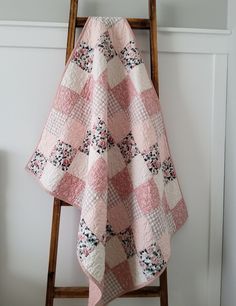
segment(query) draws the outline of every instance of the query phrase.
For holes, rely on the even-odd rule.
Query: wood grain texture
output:
[[[89,288],[87,287],[55,287],[54,292],[54,297],[57,298],[88,298],[89,294]],[[161,293],[160,287],[158,286],[146,286],[148,287],[141,288],[141,289],[130,292],[127,293],[121,296],[126,298],[129,297],[160,297]]]
[[[156,6],[156,0],[149,0],[149,8],[150,28],[150,47],[151,67],[151,77],[155,88],[158,95],[159,97],[159,89],[158,70],[158,57],[157,38],[157,25]]]
[[[70,5],[69,21],[68,28],[67,44],[66,55],[66,63],[74,47],[75,39],[76,26],[76,22],[78,7],[78,0],[71,0]]]
[[[54,292],[56,273],[56,269],[57,257],[58,245],[59,231],[60,221],[61,209],[62,201],[56,198],[54,198],[53,213],[52,219],[51,238],[50,244],[49,263],[48,268],[47,287],[46,302],[46,306],[53,306]]]

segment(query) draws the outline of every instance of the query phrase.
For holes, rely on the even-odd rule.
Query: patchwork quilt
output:
[[[134,34],[127,20],[119,17],[89,17],[81,32],[65,68],[47,119],[37,146],[25,167],[51,195],[79,208],[81,212],[79,223],[77,251],[78,260],[89,281],[89,306],[104,305],[126,292],[146,286],[155,280],[165,270],[171,254],[171,237],[185,222],[188,217],[188,213],[179,184],[169,147],[158,96],[150,79],[135,39]]]

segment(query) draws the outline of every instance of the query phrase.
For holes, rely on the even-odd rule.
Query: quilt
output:
[[[166,268],[171,254],[171,236],[181,228],[188,218],[188,212],[179,183],[169,146],[159,98],[154,88],[132,30],[126,18],[120,17],[89,17],[77,40],[73,51],[65,67],[60,81],[47,119],[38,142],[25,168],[42,186],[51,195],[80,209],[80,220],[78,220],[78,236],[76,250],[78,260],[89,281],[89,306],[104,305],[127,292],[146,286],[158,278]]]

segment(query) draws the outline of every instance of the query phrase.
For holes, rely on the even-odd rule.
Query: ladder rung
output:
[[[87,298],[89,294],[89,288],[87,287],[55,287],[54,290],[54,298]],[[119,297],[160,297],[160,286],[146,286],[148,287],[141,288],[141,289],[130,292],[127,293]]]
[[[150,19],[140,18],[127,18],[127,20],[132,28],[135,29],[150,29]],[[76,20],[76,27],[83,27],[88,17],[77,17]]]

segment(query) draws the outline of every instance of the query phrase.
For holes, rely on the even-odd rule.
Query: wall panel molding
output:
[[[43,48],[64,49],[66,48],[67,27],[66,23],[31,22],[30,22],[0,21],[0,46],[5,47]],[[229,45],[229,39],[231,32],[230,30],[224,30],[180,28],[166,27],[159,27],[158,32],[159,52],[175,52],[198,53],[221,53],[225,54],[228,53]]]

